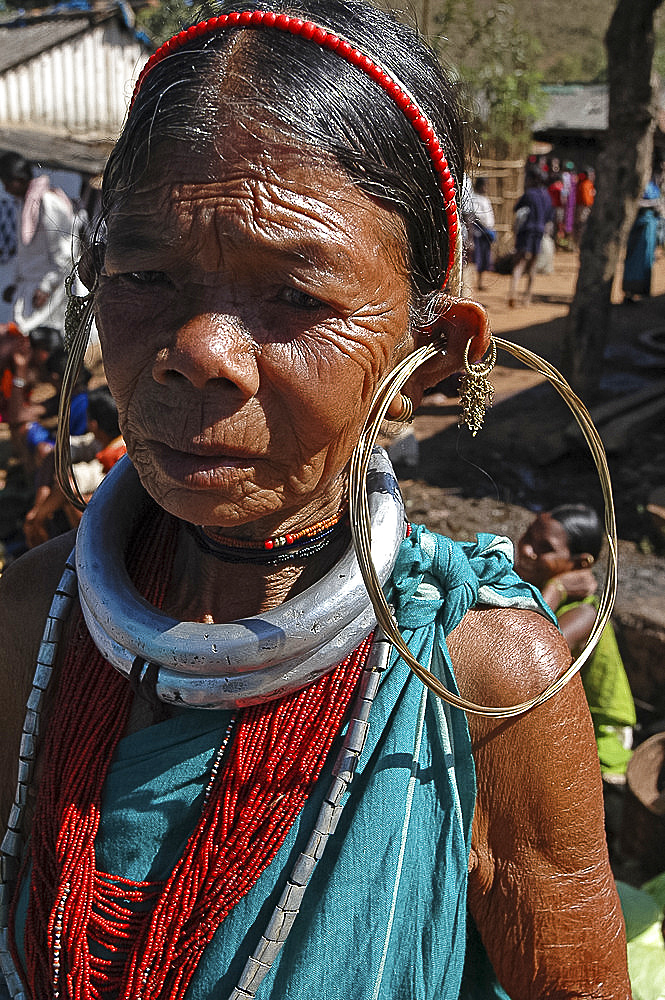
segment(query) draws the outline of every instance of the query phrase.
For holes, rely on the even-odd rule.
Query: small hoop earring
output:
[[[474,364],[469,364],[469,351],[472,340],[467,341],[464,354],[464,369],[460,382],[460,402],[462,409],[461,422],[466,424],[474,437],[482,427],[484,420],[486,409],[491,406],[494,395],[494,389],[487,377],[493,369],[497,359],[497,347],[493,336],[490,341],[490,355],[487,360]]]
[[[386,418],[393,422],[408,423],[413,419],[413,403],[410,397],[400,393],[401,404],[401,408],[397,416],[389,416]]]

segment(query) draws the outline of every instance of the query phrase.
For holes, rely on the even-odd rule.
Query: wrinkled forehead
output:
[[[270,231],[281,237],[287,228],[291,239],[298,228],[303,241],[335,243],[340,233],[371,246],[392,244],[396,249],[395,260],[404,260],[406,243],[403,223],[396,212],[361,189],[332,156],[304,144],[279,127],[238,120],[223,122],[207,144],[194,149],[186,142],[155,138],[148,157],[118,195],[108,217],[108,238],[111,244],[155,239],[154,227],[163,221],[165,239],[187,220],[198,225],[218,224],[221,217],[227,226],[239,220],[248,227]]]
[[[244,176],[273,181],[295,182],[297,176],[321,174],[320,184],[333,184],[341,189],[353,186],[353,182],[332,155],[308,145],[291,133],[287,128],[275,123],[268,124],[245,116],[241,119],[229,115],[205,133],[197,133],[196,140],[168,133],[152,132],[144,154],[136,156],[129,176],[119,192],[120,197],[150,188],[161,178],[171,183],[201,184]]]

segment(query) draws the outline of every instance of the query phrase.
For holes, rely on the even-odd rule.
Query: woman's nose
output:
[[[224,380],[236,387],[245,398],[250,398],[257,393],[259,385],[259,375],[254,342],[237,317],[212,313],[202,313],[190,318],[179,327],[170,344],[161,350],[153,366],[153,376],[158,383],[167,384],[171,381],[183,377],[198,389],[202,389],[214,380]]]

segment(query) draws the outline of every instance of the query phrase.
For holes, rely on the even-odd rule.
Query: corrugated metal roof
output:
[[[45,20],[34,24],[28,24],[15,21],[8,25],[0,25],[0,72],[3,72],[36,56],[40,53],[87,30],[90,25],[90,19],[86,17]]]
[[[101,168],[121,128],[137,74],[149,49],[145,39],[137,35],[117,1],[103,11],[97,8],[88,12],[46,12],[0,23],[0,147],[19,151],[28,158],[49,165],[95,173]]]
[[[549,102],[546,112],[535,124],[533,130],[535,134],[556,130],[562,130],[578,132],[603,132],[608,128],[609,94],[607,85],[571,85],[543,87]]]
[[[8,127],[0,124],[0,152],[11,151],[18,152],[29,160],[45,168],[60,168],[90,174],[101,173],[115,142],[115,137],[93,136],[72,136],[44,128],[31,128],[27,126]]]

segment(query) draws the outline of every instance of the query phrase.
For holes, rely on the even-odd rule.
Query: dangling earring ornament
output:
[[[413,419],[413,403],[410,397],[400,393],[399,397],[401,401],[401,408],[397,415],[392,416],[388,413],[386,418],[393,422],[408,423]]]
[[[76,268],[64,279],[67,301],[64,323],[64,341],[67,352],[71,350],[78,333],[91,321],[94,298],[94,290],[83,296],[76,295],[73,290],[73,285],[76,278]]]
[[[462,420],[468,427],[474,437],[482,427],[486,409],[491,405],[494,394],[494,389],[487,377],[493,369],[497,358],[497,349],[495,341],[492,337],[490,349],[491,353],[489,359],[475,364],[469,364],[469,350],[472,340],[467,341],[464,356],[464,370],[460,383],[460,401],[462,409]]]

